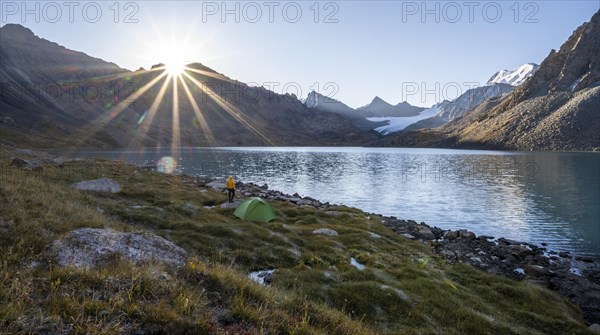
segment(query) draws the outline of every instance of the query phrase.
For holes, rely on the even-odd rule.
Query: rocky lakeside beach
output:
[[[407,239],[422,241],[425,247],[431,248],[435,253],[450,262],[461,262],[486,272],[519,281],[524,280],[535,283],[563,295],[580,307],[585,318],[590,324],[600,324],[600,259],[594,257],[573,255],[569,252],[561,252],[550,250],[545,246],[503,238],[483,235],[477,236],[474,232],[466,230],[447,230],[411,220],[405,220],[373,213],[371,215],[379,216],[383,225],[388,227]],[[307,206],[322,210],[331,215],[339,215],[339,212],[328,210],[329,208],[339,206],[308,197],[303,197],[296,193],[291,195],[269,189],[267,184],[260,185],[237,181],[236,186],[238,194],[244,197],[258,197],[273,201],[289,202],[299,206]],[[206,187],[221,191],[225,189],[225,180],[202,177],[196,177],[198,187]],[[226,207],[235,207],[238,203],[220,205]]]

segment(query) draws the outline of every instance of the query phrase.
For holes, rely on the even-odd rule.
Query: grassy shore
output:
[[[165,333],[282,334],[588,334],[579,310],[565,299],[536,285],[493,276],[463,264],[449,264],[432,254],[428,245],[402,237],[380,223],[380,218],[349,207],[331,208],[338,216],[322,210],[280,202],[272,202],[278,218],[270,223],[243,222],[232,215],[233,210],[213,207],[225,201],[225,195],[196,185],[192,177],[149,172],[124,163],[104,160],[70,161],[63,168],[46,166],[40,171],[29,171],[9,166],[13,153],[3,148],[0,155],[0,333],[55,333],[102,334],[124,333],[155,334]],[[162,236],[186,250],[190,257],[184,266],[175,269],[154,261],[136,266],[118,256],[108,260],[105,265],[90,269],[58,267],[47,246],[70,231],[81,227],[110,228],[121,231],[146,231]],[[121,184],[122,192],[115,194],[88,193],[71,189],[72,182],[110,176]],[[247,272],[259,269],[276,269],[271,286],[262,286],[248,279]],[[340,236],[314,235],[312,231],[321,228],[335,229]],[[351,256],[366,267],[360,270],[350,264]]]

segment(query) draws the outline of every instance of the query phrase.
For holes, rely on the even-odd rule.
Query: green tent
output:
[[[263,199],[256,197],[251,197],[246,200],[239,205],[236,209],[233,214],[237,217],[243,220],[250,221],[254,221],[267,222],[277,218],[271,206],[268,202]]]

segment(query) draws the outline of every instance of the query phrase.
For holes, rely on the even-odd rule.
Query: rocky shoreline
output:
[[[402,220],[395,217],[388,217],[373,213],[381,218],[382,224],[408,239],[421,241],[448,262],[463,262],[483,271],[519,281],[526,280],[540,285],[560,294],[579,306],[586,321],[592,324],[600,324],[600,270],[597,266],[600,260],[596,258],[574,256],[567,252],[558,252],[547,249],[545,245],[539,246],[529,243],[483,235],[479,236],[469,230],[446,230],[410,220]],[[329,208],[336,206],[310,197],[303,197],[298,194],[289,195],[279,191],[269,189],[268,184],[258,185],[251,183],[236,182],[237,193],[245,197],[260,197],[268,200],[289,202],[298,206],[306,206],[327,211],[334,214]],[[197,185],[220,191],[225,189],[225,180],[197,177]],[[580,269],[572,266],[576,263],[592,265]]]

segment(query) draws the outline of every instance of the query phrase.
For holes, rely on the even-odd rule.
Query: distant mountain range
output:
[[[397,104],[396,105],[392,105],[380,98],[376,96],[370,103],[364,106],[357,108],[357,111],[361,112],[365,117],[408,117],[417,115],[426,108],[413,106],[405,101]]]
[[[577,28],[558,51],[552,50],[532,76],[504,98],[487,100],[457,119],[439,128],[402,132],[384,139],[380,144],[399,146],[486,148],[518,150],[600,150],[600,10],[593,15],[590,21]]]
[[[174,91],[172,81],[163,85],[167,74],[157,66],[150,70],[127,71],[113,64],[64,47],[36,36],[28,29],[20,25],[8,24],[0,28],[0,74],[3,87],[0,108],[2,120],[12,120],[0,124],[3,129],[0,141],[19,133],[52,139],[54,146],[126,147],[135,146],[170,146],[174,143],[184,146],[261,145],[345,145],[365,143],[372,138],[346,118],[332,113],[322,113],[308,108],[292,95],[280,95],[260,87],[252,87],[229,78],[201,64],[189,64],[190,69],[178,84],[178,116],[173,111]],[[193,100],[188,98],[186,87]]]
[[[553,50],[540,65],[529,63],[510,71],[502,70],[494,74],[485,86],[473,88],[451,101],[443,101],[429,108],[416,107],[404,102],[393,105],[377,97],[365,106],[354,109],[337,100],[312,92],[302,102],[292,95],[280,95],[261,87],[251,87],[217,72],[199,63],[189,64],[189,69],[174,87],[161,64],[133,72],[35,36],[30,30],[20,25],[8,24],[0,28],[0,142],[18,144],[27,139],[53,147],[137,148],[147,146],[352,145],[480,148],[521,150],[600,150],[600,10],[586,23],[579,27],[557,52]]]
[[[446,100],[427,109],[422,107],[413,106],[406,102],[403,102],[393,105],[376,96],[370,103],[364,106],[354,109],[339,101],[322,95],[314,91],[303,101],[308,108],[339,114],[351,120],[360,128],[364,130],[373,129],[383,135],[388,135],[395,132],[438,127],[448,123],[460,117],[486,100],[505,96],[535,73],[539,66],[533,63],[528,63],[511,71],[501,70],[494,74],[485,86],[470,89],[452,101]],[[365,122],[365,118],[372,122]]]
[[[462,116],[467,112],[487,100],[507,96],[516,86],[506,83],[521,84],[537,70],[538,65],[529,63],[511,71],[503,70],[498,72],[483,86],[470,89],[452,101],[445,100],[411,117],[383,118],[371,118],[368,120],[381,121],[387,118],[387,124],[374,129],[384,135],[388,135],[396,132],[438,127],[448,123]]]
[[[324,112],[330,112],[340,114],[353,119],[363,119],[369,117],[407,117],[417,115],[426,108],[413,106],[406,102],[402,102],[395,105],[392,105],[377,96],[367,105],[354,109],[339,101],[329,97],[324,96],[312,90],[303,102],[309,108],[318,109]]]

